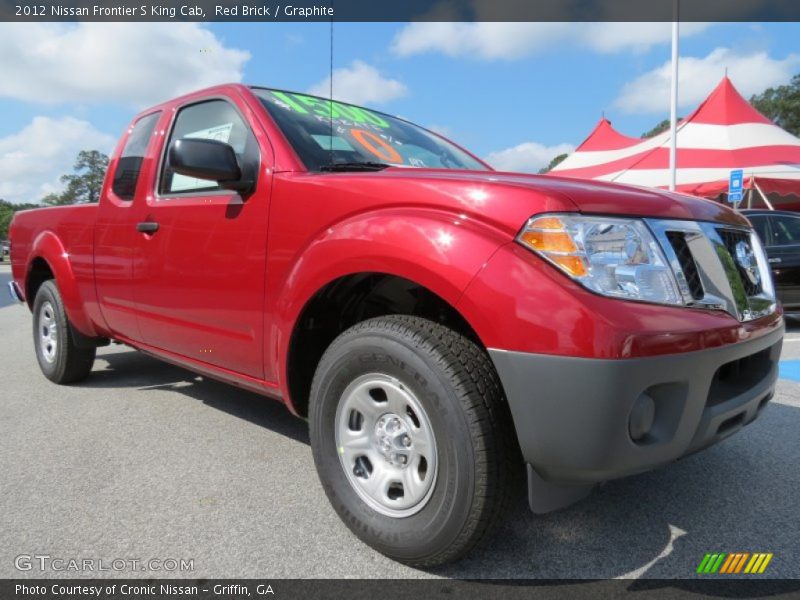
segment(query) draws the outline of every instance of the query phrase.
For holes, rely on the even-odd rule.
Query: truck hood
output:
[[[528,217],[537,212],[554,211],[577,211],[588,214],[596,214],[707,221],[747,226],[748,222],[743,216],[718,202],[663,190],[595,181],[558,177],[499,172],[407,169],[403,168],[392,168],[373,174],[382,177],[403,179],[408,178],[439,181],[450,196],[462,184],[468,189],[481,189],[487,197],[484,209],[486,213],[516,229],[525,222],[519,218],[526,213]],[[522,199],[529,196],[528,203]],[[518,194],[525,191],[533,193]]]

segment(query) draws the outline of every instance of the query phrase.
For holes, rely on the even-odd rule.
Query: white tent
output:
[[[759,191],[762,195],[771,193],[800,196],[800,139],[781,129],[749,104],[738,92],[726,76],[704,102],[688,117],[678,124],[677,143],[677,190],[706,197],[716,197],[727,191],[730,171],[743,168],[746,188]],[[668,187],[670,178],[669,167],[670,131],[665,132],[648,139],[631,138],[615,132],[608,121],[602,120],[585,142],[551,171],[552,175],[610,181],[652,187]]]

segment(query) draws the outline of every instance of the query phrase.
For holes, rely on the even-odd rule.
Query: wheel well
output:
[[[426,288],[410,280],[391,275],[376,273],[361,273],[343,277],[328,284],[316,293],[303,310],[295,326],[290,343],[287,364],[288,387],[295,410],[302,416],[306,416],[312,380],[317,366],[325,350],[338,335],[353,325],[366,319],[391,314],[400,314],[420,316],[445,325],[483,346],[476,333],[458,311],[440,297]]]
[[[48,263],[42,257],[37,257],[32,263],[31,267],[26,280],[26,300],[28,305],[32,307],[38,290],[46,280],[54,279],[54,275]]]

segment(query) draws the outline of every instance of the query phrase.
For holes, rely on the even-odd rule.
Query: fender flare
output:
[[[271,282],[269,289],[281,291],[277,294],[272,331],[267,331],[267,360],[276,367],[277,383],[291,406],[287,374],[289,349],[298,319],[320,290],[342,277],[363,273],[373,273],[401,277],[422,286],[441,298],[472,325],[469,316],[457,308],[459,300],[471,281],[494,253],[509,240],[503,233],[458,215],[431,209],[397,209],[358,214],[327,228],[312,240],[292,261],[292,267],[281,282]]]
[[[71,324],[77,332],[88,337],[98,337],[92,323],[86,314],[83,302],[70,260],[69,254],[58,237],[52,231],[44,231],[37,236],[32,245],[25,271],[25,288],[27,296],[29,278],[34,262],[38,259],[44,260],[53,274],[64,304],[65,310]],[[29,306],[33,307],[34,297],[28,297]]]

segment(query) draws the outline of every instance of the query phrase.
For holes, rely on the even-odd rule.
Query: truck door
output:
[[[134,269],[135,297],[143,341],[153,347],[256,378],[263,378],[263,341],[267,222],[271,183],[270,171],[260,167],[272,161],[271,147],[261,131],[253,130],[244,115],[250,114],[247,105],[239,98],[227,97],[195,101],[177,108],[162,152],[153,194],[149,195],[138,213],[137,229],[139,256]],[[169,163],[169,144],[182,138],[207,138],[226,142],[233,147],[241,166],[256,183],[255,190],[244,197],[236,192],[222,189],[213,181],[190,178],[173,172]]]
[[[98,217],[95,228],[95,253],[94,257],[95,281],[100,309],[109,328],[113,334],[137,341],[141,340],[133,295],[133,283],[132,274],[135,246],[138,242],[133,228],[135,205],[143,203],[148,191],[146,185],[139,185],[140,180],[146,182],[157,161],[153,158],[156,144],[153,133],[162,114],[159,110],[136,120],[123,138],[118,156],[108,167],[114,175],[106,185],[98,209]]]

